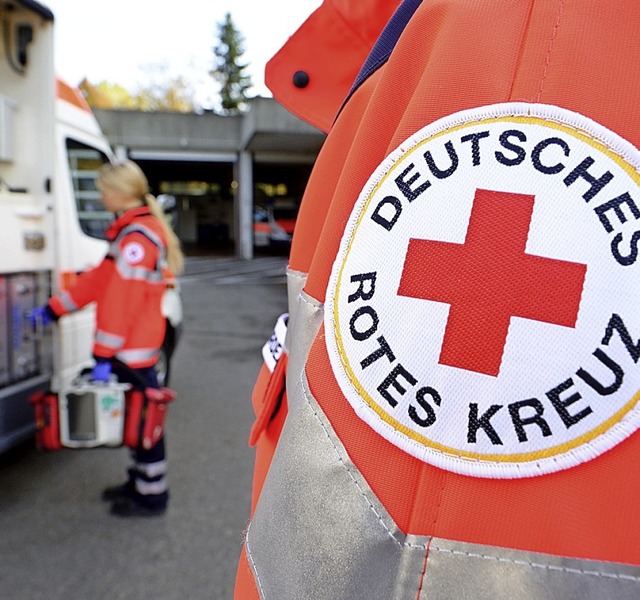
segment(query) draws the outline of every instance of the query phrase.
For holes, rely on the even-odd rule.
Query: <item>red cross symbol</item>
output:
[[[586,271],[586,265],[526,254],[525,249],[535,196],[477,189],[465,243],[459,244],[411,238],[398,291],[399,295],[451,304],[439,361],[441,364],[495,376],[499,371],[511,317],[519,317],[569,327],[575,327]]]

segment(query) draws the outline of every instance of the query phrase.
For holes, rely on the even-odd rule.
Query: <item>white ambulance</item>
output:
[[[53,15],[47,7],[32,0],[0,0],[0,453],[31,436],[34,430],[33,410],[26,399],[34,392],[43,389],[64,390],[82,368],[92,365],[91,353],[94,324],[94,310],[92,306],[62,319],[53,327],[32,329],[26,316],[33,307],[45,303],[49,296],[72,284],[78,273],[98,263],[107,250],[104,233],[113,216],[102,207],[95,185],[97,170],[103,163],[112,160],[112,152],[93,114],[80,92],[55,78],[53,55]],[[182,320],[182,310],[178,289],[167,292],[165,300],[168,327],[160,370],[162,381],[168,376],[170,358],[178,339]]]

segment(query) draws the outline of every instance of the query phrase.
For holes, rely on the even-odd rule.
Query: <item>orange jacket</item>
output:
[[[168,274],[165,264],[166,242],[164,230],[156,217],[152,215],[146,206],[126,211],[117,218],[107,231],[110,248],[102,262],[96,267],[81,274],[75,286],[50,299],[49,305],[57,317],[77,310],[95,301],[97,314],[93,352],[95,356],[105,358],[117,358],[132,368],[151,366],[157,362],[165,331],[165,320],[161,312],[161,302]]]
[[[401,0],[326,0],[308,18],[266,65],[265,74],[265,83],[279,102],[297,116],[325,132],[329,130],[371,48]]]
[[[306,20],[267,64],[265,75],[266,82],[276,99],[289,110],[300,118],[324,131],[329,130],[358,75],[360,69],[385,25],[401,2],[396,0],[327,0]],[[256,418],[249,443],[256,448],[256,456],[252,500],[252,513],[268,469],[287,411],[287,398],[284,379],[286,354],[277,366],[268,361],[262,366],[251,396]],[[300,70],[308,76],[307,85],[294,85],[294,76]],[[302,244],[307,254],[313,251],[315,240],[311,238]],[[309,219],[301,219],[302,228],[321,227],[321,222],[310,223]],[[279,321],[273,336],[282,329]],[[274,417],[270,413],[276,405]],[[296,237],[304,239],[305,234]],[[303,270],[308,272],[308,264]],[[284,333],[281,341],[284,345]]]
[[[573,0],[407,0],[413,10],[388,51],[388,58],[358,84],[332,127],[306,188],[288,266],[302,293],[291,295],[287,386],[289,412],[266,480],[258,495],[239,568],[236,597],[371,597],[424,598],[637,597],[640,587],[640,522],[636,505],[640,492],[639,377],[637,370],[640,321],[636,308],[640,209],[640,124],[636,107],[640,99],[640,49],[634,41],[640,22],[640,7],[627,1]],[[584,578],[575,589],[553,588],[555,575]],[[395,581],[397,595],[366,588]],[[403,556],[396,564],[414,567],[412,572],[393,571],[395,550]],[[528,588],[540,573],[538,595]],[[603,593],[597,586],[608,581],[614,587]],[[440,596],[433,587],[444,572]],[[381,558],[387,540],[392,550]]]

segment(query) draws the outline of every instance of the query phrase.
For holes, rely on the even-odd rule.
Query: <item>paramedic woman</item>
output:
[[[126,161],[104,165],[100,170],[97,182],[103,204],[116,218],[105,234],[110,244],[107,254],[98,266],[81,274],[76,285],[51,298],[46,306],[39,308],[44,321],[55,320],[92,302],[96,303],[96,324],[93,348],[95,363],[92,374],[94,380],[107,381],[113,371],[121,381],[144,387],[158,388],[155,366],[165,333],[165,320],[161,310],[161,301],[167,285],[182,269],[183,259],[177,238],[166,222],[161,208],[149,192],[147,179],[136,162]],[[169,493],[166,475],[167,467],[164,436],[151,449],[132,449],[133,464],[128,470],[128,479],[122,484],[105,489],[101,498],[111,503],[111,513],[120,516],[156,516],[164,513],[168,507]]]

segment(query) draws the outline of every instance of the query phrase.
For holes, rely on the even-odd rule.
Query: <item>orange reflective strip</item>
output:
[[[78,274],[73,271],[62,271],[59,275],[59,281],[60,291],[68,290],[75,286],[77,282]]]
[[[92,113],[91,109],[89,105],[79,89],[71,86],[62,80],[60,79],[56,79],[56,97],[65,101],[87,112]]]

